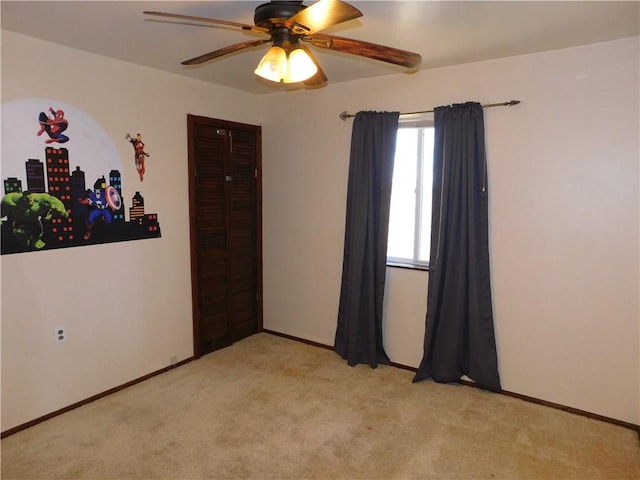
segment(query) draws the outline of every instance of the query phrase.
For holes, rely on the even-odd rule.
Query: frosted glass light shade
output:
[[[258,76],[274,82],[294,83],[303,81],[315,75],[318,69],[316,65],[304,49],[300,48],[295,48],[287,55],[286,51],[280,46],[272,46],[267,52],[258,65],[254,72]]]
[[[285,50],[281,47],[277,46],[272,46],[267,52],[258,65],[254,73],[259,76],[268,80],[276,82],[280,82],[287,74],[287,58]]]
[[[304,81],[316,74],[318,69],[316,65],[304,49],[299,48],[291,51],[288,60],[288,75],[283,79],[284,83],[292,83]]]

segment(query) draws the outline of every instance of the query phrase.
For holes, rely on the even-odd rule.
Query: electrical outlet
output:
[[[67,341],[67,337],[66,328],[62,326],[57,326],[55,332],[56,343],[63,343]]]
[[[173,366],[178,362],[177,356],[171,356],[170,359],[170,365]]]

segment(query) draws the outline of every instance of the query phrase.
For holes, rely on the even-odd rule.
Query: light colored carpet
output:
[[[332,351],[262,333],[149,380],[18,433],[2,440],[2,479],[19,479],[380,479],[638,479],[640,475],[640,445],[635,431],[461,385],[442,385],[431,382],[411,383],[413,373],[392,367],[350,367]]]

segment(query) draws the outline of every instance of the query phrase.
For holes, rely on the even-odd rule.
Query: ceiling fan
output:
[[[222,56],[268,43],[272,45],[260,62],[254,73],[273,82],[295,83],[300,82],[309,87],[319,87],[327,84],[327,78],[308,47],[301,42],[305,42],[315,47],[369,58],[409,68],[420,66],[421,58],[419,54],[390,47],[357,40],[319,33],[330,27],[362,16],[362,11],[341,0],[320,0],[308,6],[302,5],[302,0],[272,0],[271,2],[260,5],[255,9],[254,20],[255,25],[246,24],[210,18],[151,11],[144,11],[144,15],[149,15],[209,23],[238,28],[245,31],[268,35],[268,39],[251,40],[227,46],[182,62],[183,65],[198,65]]]

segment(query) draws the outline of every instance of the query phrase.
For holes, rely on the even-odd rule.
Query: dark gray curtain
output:
[[[390,360],[384,350],[382,338],[382,310],[386,269],[386,253],[393,168],[399,112],[358,112],[355,117],[352,132],[348,186],[342,281],[334,350],[352,366],[362,362],[374,368],[380,363],[389,364]]]
[[[501,389],[497,363],[492,307],[488,241],[488,202],[483,111],[481,104],[471,102],[436,108],[434,112],[435,130],[431,244],[424,355],[413,382],[429,378],[437,382],[456,382],[465,374],[479,386],[496,392]]]

